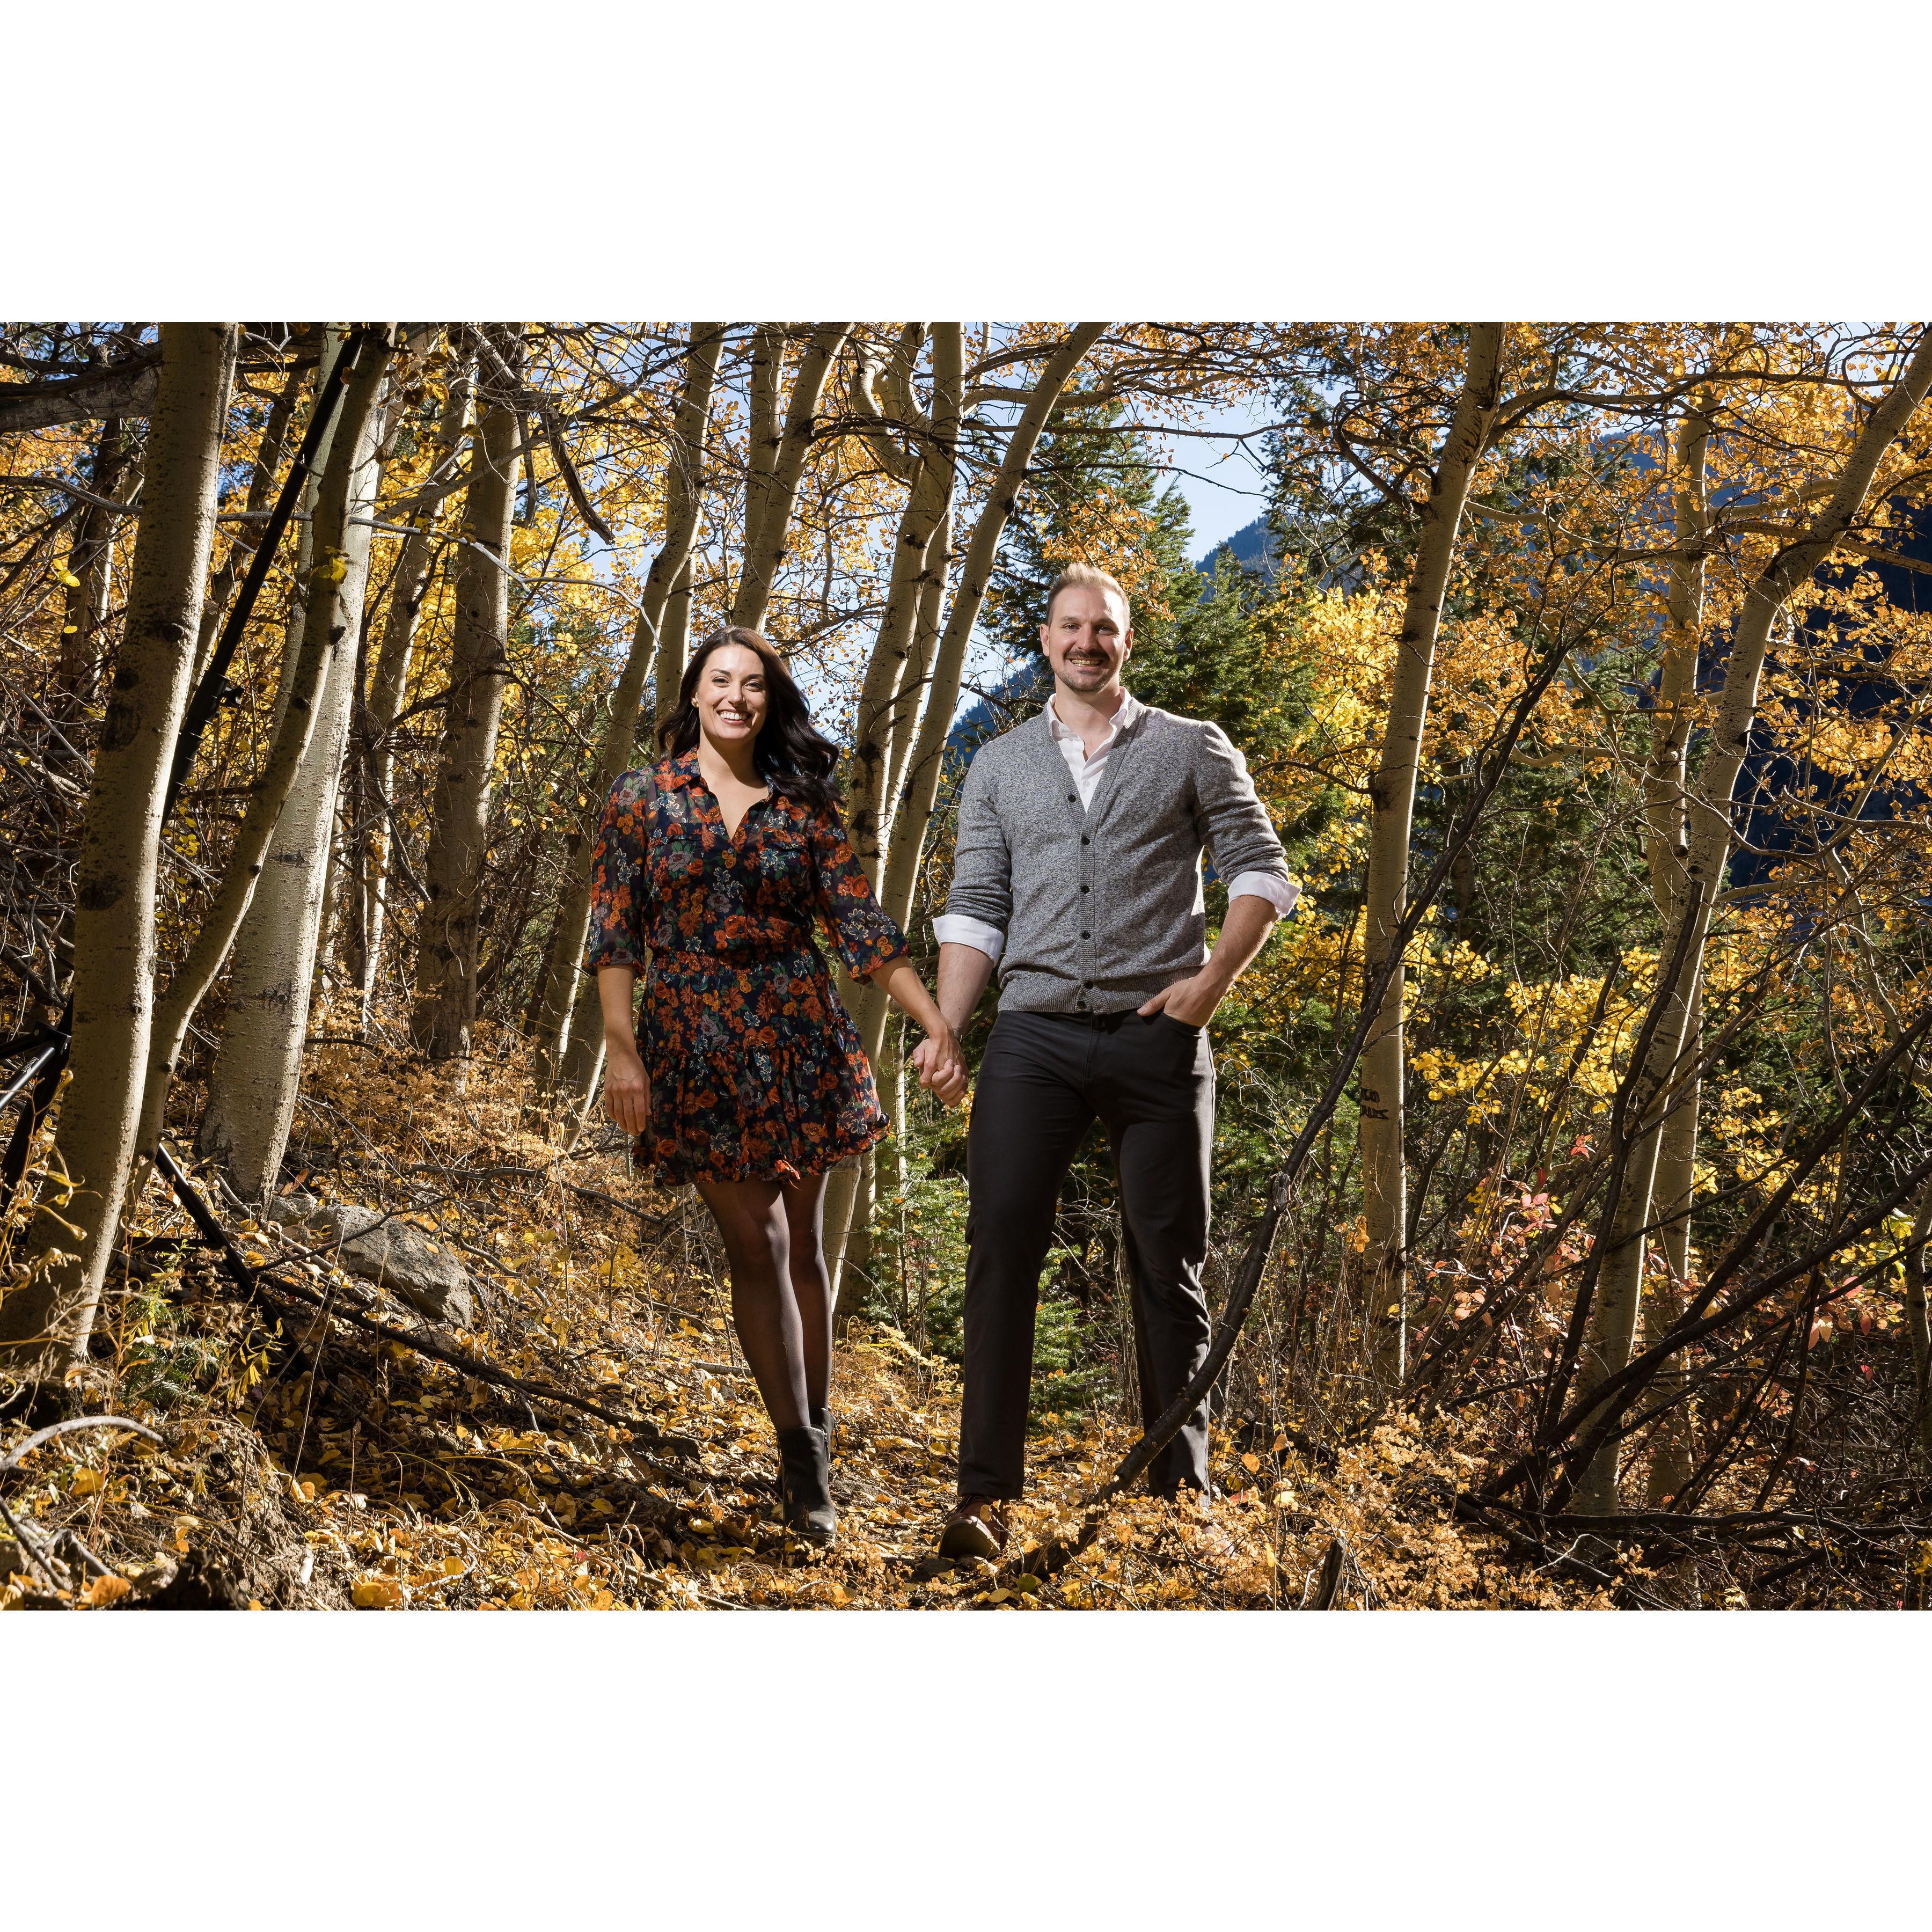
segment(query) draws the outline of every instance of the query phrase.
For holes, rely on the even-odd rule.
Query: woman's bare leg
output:
[[[788,1230],[789,1285],[801,1332],[805,1390],[810,1412],[822,1414],[828,1404],[832,1342],[832,1294],[822,1240],[822,1212],[827,1175],[822,1172],[782,1186],[782,1205]]]
[[[740,1343],[776,1430],[796,1429],[807,1421],[807,1342],[801,1328],[800,1303],[792,1287],[789,1210],[775,1181],[698,1182],[698,1192],[717,1222],[725,1247],[731,1281],[732,1310]]]

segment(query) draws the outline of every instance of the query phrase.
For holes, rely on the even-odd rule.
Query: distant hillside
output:
[[[1278,550],[1264,516],[1258,517],[1196,560],[1194,568],[1212,578],[1215,558],[1223,547],[1232,550],[1237,560],[1246,569],[1265,572],[1271,578],[1275,573],[1279,559]]]

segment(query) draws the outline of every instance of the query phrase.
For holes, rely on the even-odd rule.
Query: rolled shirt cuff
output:
[[[1005,935],[1000,930],[966,916],[947,914],[938,916],[932,921],[934,935],[940,944],[963,944],[982,952],[997,966],[1005,946]]]
[[[1229,901],[1245,895],[1262,897],[1273,906],[1278,916],[1286,916],[1298,902],[1301,890],[1298,881],[1259,872],[1250,872],[1236,875],[1228,886]]]

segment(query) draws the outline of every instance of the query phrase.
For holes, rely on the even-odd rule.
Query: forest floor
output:
[[[520,1070],[514,1060],[473,1065],[466,1090],[406,1055],[344,1042],[311,1050],[299,1126],[303,1185],[325,1198],[390,1210],[463,1258],[478,1292],[473,1328],[439,1329],[389,1294],[351,1279],[307,1235],[212,1198],[262,1290],[250,1300],[158,1189],[124,1240],[79,1410],[141,1421],[162,1439],[91,1428],[49,1441],[5,1480],[0,1497],[41,1537],[70,1530],[98,1562],[38,1573],[0,1528],[0,1607],[944,1609],[1585,1606],[1606,1598],[1509,1563],[1500,1543],[1453,1520],[1454,1497],[1481,1466],[1480,1446],[1396,1419],[1336,1450],[1216,1433],[1216,1480],[1228,1492],[1204,1514],[1134,1495],[1115,1501],[1072,1561],[1044,1564],[1041,1548],[1073,1541],[1084,1499],[1138,1435],[1123,1414],[1065,1415],[1030,1443],[1030,1488],[1004,1564],[943,1562],[932,1552],[952,1494],[958,1400],[956,1373],[889,1328],[848,1324],[834,1370],[836,1546],[820,1551],[787,1535],[778,1520],[772,1436],[733,1337],[728,1300],[694,1201],[658,1194],[627,1174],[624,1153],[581,1142],[571,1154],[520,1124]],[[301,1289],[387,1332],[319,1318]],[[30,1432],[19,1414],[0,1416],[0,1450]],[[420,1343],[460,1358],[482,1376],[423,1353]],[[518,1390],[483,1378],[500,1372],[538,1387]]]

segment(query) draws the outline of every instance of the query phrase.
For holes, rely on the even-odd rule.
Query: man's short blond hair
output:
[[[1119,598],[1127,620],[1126,628],[1131,628],[1131,602],[1124,586],[1114,576],[1095,566],[1077,562],[1064,567],[1049,586],[1046,609],[1046,622],[1051,623],[1054,603],[1062,590],[1076,587],[1084,587],[1111,592]]]

